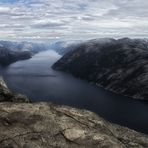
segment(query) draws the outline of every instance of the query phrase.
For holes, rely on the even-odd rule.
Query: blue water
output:
[[[35,55],[32,59],[16,62],[5,68],[1,69],[0,73],[4,76],[5,82],[6,80],[8,86],[12,91],[22,93],[28,96],[33,101],[44,101],[55,102],[53,103],[68,105],[80,108],[88,109],[95,112],[104,118],[112,122],[120,124],[142,132],[148,134],[148,104],[143,102],[142,102],[126,97],[115,94],[98,87],[90,85],[88,82],[78,79],[68,74],[61,72],[55,71],[51,69],[52,64],[56,62],[61,56],[56,53],[57,52],[51,51],[46,51]]]

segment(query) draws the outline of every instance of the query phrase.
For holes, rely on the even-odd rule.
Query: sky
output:
[[[62,40],[79,40],[96,38],[105,37],[110,37],[119,38],[123,37],[148,38],[148,0],[0,0],[0,40],[10,40],[39,41]]]

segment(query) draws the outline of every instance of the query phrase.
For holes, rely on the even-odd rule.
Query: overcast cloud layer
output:
[[[127,36],[132,37],[140,37],[145,38],[148,34],[148,0],[0,0],[0,39],[7,40],[38,40],[45,41],[57,39],[86,39],[104,37],[123,37]]]

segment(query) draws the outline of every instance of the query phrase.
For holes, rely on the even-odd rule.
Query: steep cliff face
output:
[[[96,84],[114,92],[129,96],[139,99],[148,99],[148,45],[148,41],[146,40],[134,39],[124,38],[118,40],[112,39],[108,39],[92,40],[81,44],[61,58],[60,60],[53,65],[54,69],[68,72],[80,78],[85,79]]]
[[[49,103],[19,103],[20,99],[16,100],[11,98],[20,98],[10,92],[7,87],[2,78],[0,80],[0,100],[4,102],[0,102],[0,148],[148,148],[148,136],[118,125],[112,124],[106,121],[97,115],[89,111],[85,110],[77,109],[66,106],[60,106]]]

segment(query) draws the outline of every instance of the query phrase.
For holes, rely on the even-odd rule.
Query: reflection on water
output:
[[[2,73],[8,85],[11,90],[25,94],[29,97],[34,101],[51,101],[55,103],[69,105],[77,107],[91,110],[97,113],[101,116],[113,122],[122,124],[123,125],[138,130],[142,132],[148,133],[148,127],[147,129],[148,121],[148,115],[147,117],[148,109],[148,104],[131,99],[118,95],[112,93],[107,91],[102,88],[98,88],[90,85],[86,82],[82,80],[77,79],[65,73],[52,70],[51,65],[58,60],[61,56],[56,53],[57,52],[51,51],[43,52],[36,55],[31,59],[23,61],[15,62],[17,63],[12,64],[6,68],[1,69],[1,73]]]

